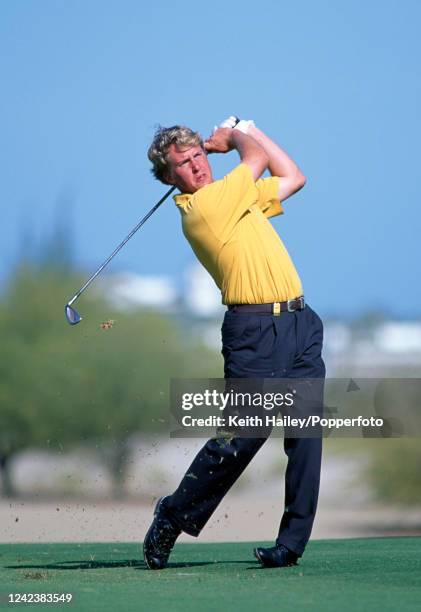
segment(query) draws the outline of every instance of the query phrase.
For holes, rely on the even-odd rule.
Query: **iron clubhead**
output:
[[[70,325],[75,325],[80,322],[82,318],[77,311],[68,304],[65,307],[65,315],[67,320]]]

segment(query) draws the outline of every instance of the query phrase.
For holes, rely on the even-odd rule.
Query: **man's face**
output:
[[[182,193],[194,193],[202,187],[213,182],[212,172],[205,152],[200,145],[196,145],[184,150],[180,150],[176,145],[172,144],[168,149],[169,171],[167,179],[170,183],[176,185]]]

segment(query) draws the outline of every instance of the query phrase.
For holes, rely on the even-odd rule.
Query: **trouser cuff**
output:
[[[169,518],[171,522],[181,530],[189,535],[194,537],[198,537],[201,531],[198,527],[193,524],[186,521],[181,520],[173,511],[167,508],[166,511]]]
[[[298,556],[300,557],[304,554],[305,547],[299,545],[287,539],[281,538],[277,538],[276,543],[277,546],[283,545]]]

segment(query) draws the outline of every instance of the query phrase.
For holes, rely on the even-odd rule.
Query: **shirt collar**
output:
[[[183,193],[185,194],[178,194],[174,196],[173,197],[174,201],[177,206],[185,211],[189,208],[190,201],[193,196],[193,194]]]

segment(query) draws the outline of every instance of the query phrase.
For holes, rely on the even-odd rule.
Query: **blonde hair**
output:
[[[151,171],[155,178],[165,184],[169,184],[165,177],[167,176],[169,168],[168,152],[169,148],[172,144],[176,145],[181,150],[189,148],[193,146],[200,145],[203,149],[203,141],[200,134],[185,126],[176,125],[168,128],[159,126],[156,131],[151,145],[148,150],[148,157],[153,165]]]

